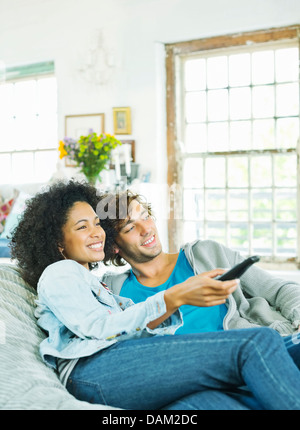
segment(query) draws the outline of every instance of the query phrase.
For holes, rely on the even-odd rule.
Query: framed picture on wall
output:
[[[121,107],[117,108],[113,108],[113,116],[114,130],[114,134],[131,134],[131,109],[128,107]]]
[[[65,116],[65,136],[70,138],[77,139],[81,136],[88,134],[91,128],[95,133],[100,134],[104,132],[104,113],[99,113],[97,114],[69,115]]]
[[[97,114],[69,115],[65,116],[65,136],[76,140],[80,138],[80,136],[84,136],[88,135],[91,129],[98,134],[104,133],[104,129],[105,125],[104,118],[105,118],[103,113],[99,113]],[[77,164],[71,160],[66,155],[65,162],[65,167],[73,167]]]

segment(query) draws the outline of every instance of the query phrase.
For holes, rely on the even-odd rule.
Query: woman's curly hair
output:
[[[54,184],[45,190],[40,192],[26,202],[26,208],[17,227],[13,231],[10,245],[12,258],[16,259],[17,263],[21,270],[24,280],[35,288],[42,273],[47,266],[53,263],[65,259],[59,251],[58,246],[63,243],[63,234],[62,229],[67,220],[69,212],[75,202],[80,201],[89,203],[95,211],[99,200],[96,188],[85,182],[80,182],[72,180],[68,182],[61,181]],[[97,263],[90,265],[90,269],[98,265]]]

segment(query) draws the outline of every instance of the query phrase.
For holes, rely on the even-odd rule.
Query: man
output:
[[[300,324],[300,285],[294,282],[279,279],[254,265],[241,277],[240,284],[232,294],[225,289],[222,282],[214,280],[215,275],[222,273],[215,268],[229,268],[244,260],[240,254],[216,242],[208,240],[200,240],[186,244],[175,254],[168,254],[163,251],[150,206],[145,203],[140,196],[127,192],[119,195],[109,195],[102,198],[97,209],[101,224],[106,232],[105,263],[111,262],[118,267],[128,262],[132,268],[121,274],[105,273],[103,280],[115,293],[132,299],[135,303],[143,301],[148,297],[174,285],[181,284],[183,293],[188,296],[197,287],[198,295],[194,305],[185,305],[180,307],[184,323],[175,334],[214,331],[265,326],[273,328],[283,336],[287,349],[300,369],[300,341],[297,336]]]
[[[119,275],[106,274],[104,280],[115,293],[129,297],[136,302],[141,301],[160,290],[165,289],[175,284],[184,283],[187,290],[195,283],[204,282],[197,307],[182,309],[184,325],[177,333],[207,331],[211,328],[218,329],[249,328],[255,326],[270,326],[283,335],[296,334],[300,325],[300,284],[276,278],[254,265],[242,276],[239,287],[228,298],[222,287],[222,282],[211,283],[216,268],[229,268],[244,260],[240,254],[216,242],[208,240],[204,241],[199,240],[184,245],[176,255],[163,252],[155,223],[153,219],[150,206],[143,202],[140,196],[127,192],[123,194],[103,197],[97,208],[103,211],[104,201],[107,207],[113,202],[114,211],[100,214],[101,223],[107,234],[107,240],[105,250],[105,262],[120,266],[127,262],[133,268]],[[214,317],[221,321],[221,326],[213,324]],[[206,317],[206,322],[200,321],[198,317]]]

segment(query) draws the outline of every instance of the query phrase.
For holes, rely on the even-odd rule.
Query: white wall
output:
[[[132,110],[133,129],[132,136],[137,142],[137,161],[152,171],[152,181],[157,182],[166,182],[165,124],[163,44],[221,34],[294,24],[300,22],[300,0],[294,0],[94,0],[0,0],[0,61],[10,65],[53,59],[55,60],[59,94],[59,138],[64,137],[64,116],[70,114],[104,112],[106,117],[106,130],[112,133],[112,106],[130,106]],[[96,85],[85,81],[77,70],[87,61],[89,48],[94,44],[98,30],[102,31],[104,49],[112,54],[109,59],[112,66],[103,71],[112,77],[106,85]]]
[[[167,162],[165,144],[164,52],[162,44],[216,35],[295,24],[300,22],[300,0],[93,0],[0,0],[0,61],[10,65],[47,60],[55,60],[59,97],[59,139],[64,137],[64,115],[104,112],[106,121],[106,131],[113,133],[112,118],[112,107],[123,106],[130,106],[132,110],[133,129],[130,137],[135,139],[137,160],[142,166],[143,170],[151,170],[153,183],[166,183]],[[78,70],[87,62],[89,49],[94,45],[98,32],[102,32],[104,50],[110,53],[109,64],[103,72],[111,77],[105,85],[99,85],[85,81]]]

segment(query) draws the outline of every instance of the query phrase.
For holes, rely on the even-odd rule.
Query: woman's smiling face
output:
[[[97,215],[91,206],[86,202],[79,202],[81,201],[75,203],[69,211],[67,221],[62,230],[63,232],[64,241],[63,245],[59,248],[65,258],[74,260],[86,267],[88,270],[88,263],[102,261],[104,257],[104,253],[105,233],[100,224],[100,221]]]

